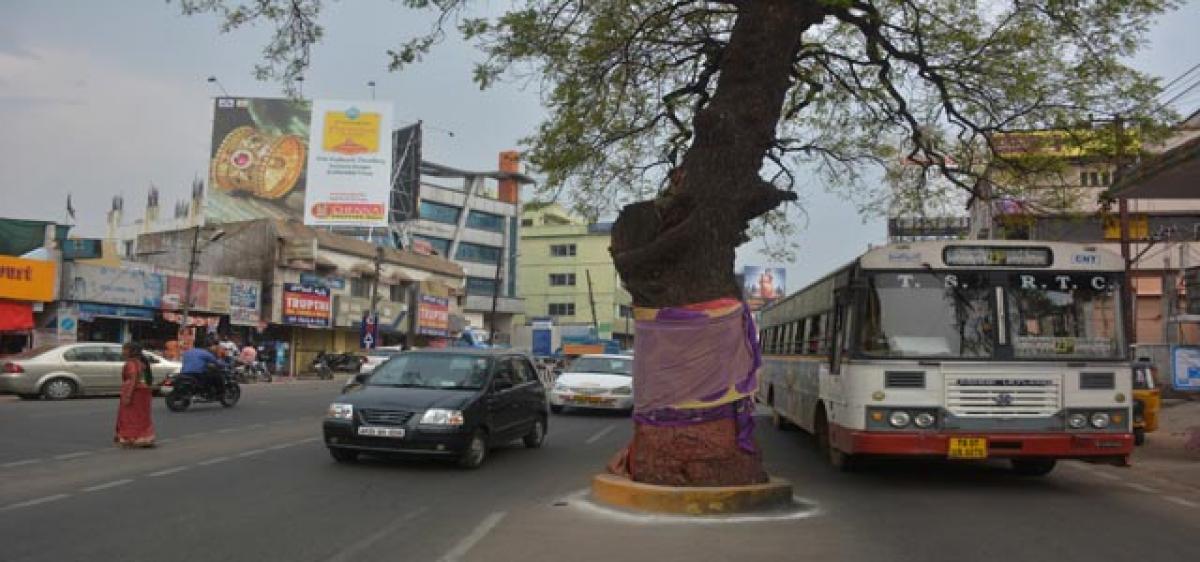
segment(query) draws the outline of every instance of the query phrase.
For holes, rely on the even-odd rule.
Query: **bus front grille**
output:
[[[1061,382],[1060,378],[1036,377],[948,376],[946,383],[945,405],[950,414],[962,417],[1043,417],[1055,415],[1061,408]]]

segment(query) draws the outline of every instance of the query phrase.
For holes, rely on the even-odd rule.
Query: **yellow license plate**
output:
[[[591,396],[575,396],[573,400],[578,403],[596,404],[605,402],[605,399],[601,397]]]
[[[952,459],[986,459],[988,456],[987,438],[949,438],[949,444],[948,457]]]

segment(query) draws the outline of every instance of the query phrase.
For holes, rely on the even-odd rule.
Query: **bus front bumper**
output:
[[[1131,455],[1134,447],[1133,436],[1129,433],[985,433],[906,432],[866,431],[837,428],[833,437],[838,449],[851,454],[895,456],[926,456],[949,457],[951,438],[986,438],[988,457],[1044,457],[1066,459],[1122,460]]]

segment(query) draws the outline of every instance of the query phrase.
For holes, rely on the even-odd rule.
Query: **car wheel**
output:
[[[1030,458],[1014,458],[1011,461],[1013,471],[1017,474],[1023,476],[1043,476],[1049,474],[1056,466],[1056,459]]]
[[[476,430],[468,446],[458,461],[460,467],[468,469],[475,469],[480,467],[483,463],[487,455],[487,442],[485,433],[481,430]]]
[[[525,435],[523,439],[524,445],[528,448],[540,448],[544,443],[546,435],[546,422],[543,418],[539,417],[532,428],[529,433]]]
[[[359,452],[350,449],[330,447],[329,450],[330,454],[335,461],[339,463],[353,463],[358,460]]]
[[[77,392],[77,385],[69,379],[63,378],[55,378],[46,382],[41,389],[41,396],[48,400],[63,400],[73,397]]]
[[[564,407],[559,405],[551,405],[550,408],[552,413],[559,414],[563,413],[564,409]]]

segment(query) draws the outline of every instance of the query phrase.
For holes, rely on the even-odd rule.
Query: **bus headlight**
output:
[[[1068,426],[1073,429],[1083,429],[1088,424],[1088,419],[1086,415],[1082,413],[1073,413],[1068,418]]]
[[[1109,426],[1110,422],[1110,418],[1109,414],[1102,412],[1097,412],[1091,415],[1090,421],[1092,426],[1097,429],[1103,429]]]
[[[908,425],[911,421],[911,417],[906,411],[893,411],[889,417],[889,424],[896,428],[902,428]]]
[[[929,428],[935,423],[936,419],[934,415],[928,412],[923,412],[916,415],[913,420],[916,426],[923,429]]]

